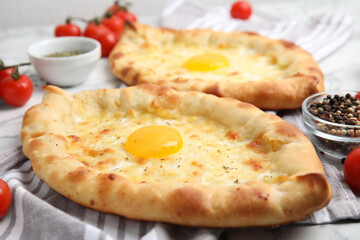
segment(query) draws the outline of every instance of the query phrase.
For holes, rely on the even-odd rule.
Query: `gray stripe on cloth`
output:
[[[332,14],[329,22],[323,24],[326,26],[318,34],[315,38],[305,43],[308,44],[307,50],[310,52],[320,48],[323,44],[328,42],[331,38],[331,36],[337,35],[339,31],[343,31],[343,27],[344,28],[348,27],[348,25],[343,23],[346,16],[342,14]]]
[[[295,42],[298,42],[296,43],[305,47],[309,44],[311,45],[316,39],[326,29],[331,22],[333,17],[335,17],[333,15],[329,13],[325,13],[318,16],[313,17],[307,20],[306,23],[308,30],[308,32],[303,36],[305,37],[301,37]]]
[[[0,152],[0,177],[6,172],[10,169],[16,165],[20,163],[21,160],[25,161],[26,159],[21,158],[21,155],[18,155],[19,151],[21,151],[22,146],[18,146],[10,149],[9,150]],[[11,161],[7,160],[10,158],[14,159],[14,156],[17,156],[18,158]]]

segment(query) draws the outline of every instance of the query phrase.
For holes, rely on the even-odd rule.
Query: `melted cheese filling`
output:
[[[152,45],[147,47],[146,50],[130,53],[136,62],[141,62],[142,66],[152,72],[156,65],[157,72],[165,74],[168,77],[180,76],[184,78],[198,78],[210,81],[261,81],[271,78],[284,79],[283,72],[287,67],[279,64],[275,56],[261,54],[250,48],[242,46],[228,46],[224,47],[206,46],[186,46],[180,43],[165,45],[160,48]],[[229,65],[214,69],[210,66],[205,68],[206,71],[200,70],[204,67],[198,67],[199,71],[191,71],[186,65],[194,56],[203,55],[209,53],[220,55],[227,59]],[[193,69],[197,69],[196,65]]]
[[[113,173],[119,174],[135,182],[158,182],[162,181],[171,182],[199,182],[212,185],[228,185],[252,180],[270,182],[279,175],[278,171],[271,162],[271,154],[266,154],[249,147],[251,141],[242,138],[241,133],[230,130],[212,121],[200,116],[178,116],[174,118],[163,118],[153,113],[139,113],[131,111],[125,115],[105,113],[99,116],[76,117],[74,133],[68,136],[70,143],[71,141],[69,152],[87,166]],[[182,148],[177,152],[169,156],[156,158],[144,158],[135,156],[126,151],[125,144],[129,136],[135,131],[141,127],[150,125],[164,125],[176,129],[181,135],[183,142]]]

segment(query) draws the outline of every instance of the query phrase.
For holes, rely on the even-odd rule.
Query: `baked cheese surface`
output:
[[[133,181],[140,182],[157,182],[161,181],[180,182],[193,181],[213,185],[225,185],[250,181],[259,181],[270,182],[274,178],[284,173],[279,172],[271,162],[271,154],[266,154],[253,148],[254,142],[244,138],[241,133],[227,128],[215,122],[200,116],[180,116],[172,118],[163,118],[153,113],[140,113],[133,110],[129,113],[119,114],[106,114],[99,116],[81,116],[75,118],[74,131],[69,137],[71,142],[70,153],[77,156],[80,161],[90,167],[120,174]],[[164,125],[176,129],[180,134],[183,141],[183,145],[179,152],[160,158],[145,158],[132,155],[125,149],[125,144],[130,134],[142,126],[153,126]],[[154,139],[147,139],[148,144]]]
[[[277,78],[284,79],[283,73],[286,66],[283,66],[276,62],[273,55],[266,55],[259,52],[255,49],[240,45],[229,45],[225,46],[219,45],[200,46],[202,45],[193,46],[189,46],[185,44],[177,43],[173,43],[159,47],[155,45],[148,45],[146,53],[142,50],[132,52],[132,57],[135,62],[141,63],[143,67],[152,71],[156,65],[156,72],[163,73],[168,77],[179,76],[183,78],[196,78],[207,79],[208,82],[227,81],[243,82],[252,81],[260,81]],[[215,54],[226,59],[229,65],[210,71],[209,66],[202,71],[190,70],[186,68],[186,62],[194,56],[197,56],[201,54],[207,55],[210,54]],[[202,63],[195,63],[195,68]]]

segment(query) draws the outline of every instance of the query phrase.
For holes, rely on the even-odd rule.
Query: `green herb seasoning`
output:
[[[63,52],[58,52],[51,54],[45,55],[45,57],[68,57],[78,55],[85,53],[85,51],[65,51]]]

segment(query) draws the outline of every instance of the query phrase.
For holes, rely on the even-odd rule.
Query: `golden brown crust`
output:
[[[214,94],[221,97],[226,96],[251,103],[263,109],[294,109],[300,107],[303,100],[310,95],[324,90],[323,75],[318,65],[311,55],[293,43],[281,40],[270,39],[260,35],[238,32],[227,33],[208,30],[185,30],[179,31],[157,28],[137,23],[126,27],[120,41],[109,56],[109,60],[113,73],[128,85],[135,85],[143,83],[153,83],[168,86],[178,90],[197,91]],[[242,69],[225,76],[219,81],[218,76],[193,76],[186,71],[184,67],[172,66],[171,69],[161,68],[161,62],[146,67],[142,61],[135,58],[133,54],[140,54],[145,57],[153,58],[151,50],[165,46],[175,45],[180,43],[185,45],[184,49],[188,46],[198,45],[202,47],[209,47],[209,50],[216,48],[225,48],[230,45],[249,49],[256,52],[257,56],[265,56],[271,64],[278,66],[282,69],[280,75],[269,77],[257,82],[239,75],[238,79],[234,78]],[[165,62],[178,57],[170,49],[163,57]]]
[[[72,95],[56,87],[45,86],[46,93],[42,103],[29,109],[24,117],[21,135],[25,155],[30,158],[34,172],[51,187],[68,198],[84,206],[101,211],[120,215],[135,219],[157,221],[194,226],[221,227],[274,226],[298,220],[327,205],[331,198],[332,190],[327,181],[320,162],[310,141],[297,129],[275,115],[263,112],[250,104],[240,102],[230,98],[218,98],[214,96],[196,92],[178,92],[169,88],[147,84],[129,88],[88,91]],[[270,182],[250,181],[227,185],[208,185],[198,182],[167,182],[166,180],[150,182],[138,181],[131,181],[121,174],[92,167],[82,161],[81,156],[70,153],[71,144],[82,144],[80,137],[73,133],[74,120],[79,112],[114,112],[121,108],[126,112],[130,109],[145,110],[150,106],[169,110],[173,109],[183,116],[201,115],[228,128],[230,139],[237,139],[238,133],[249,142],[249,147],[268,155],[274,165],[286,174],[277,177]],[[256,170],[260,163],[250,160],[249,164]],[[112,134],[108,131],[102,131],[103,135]]]

